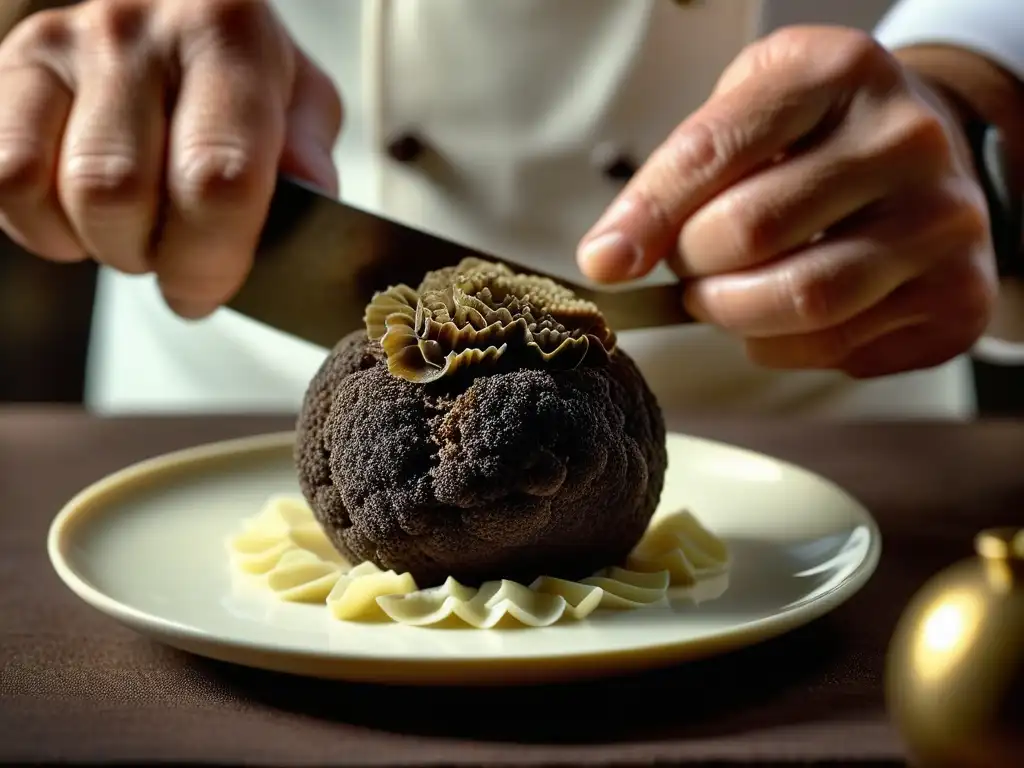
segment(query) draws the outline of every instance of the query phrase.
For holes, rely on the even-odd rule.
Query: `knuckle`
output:
[[[786,230],[785,212],[781,210],[769,199],[742,200],[738,197],[730,201],[726,220],[731,223],[731,231],[735,246],[744,260],[757,260],[775,254]]]
[[[795,63],[805,63],[813,60],[813,67],[805,76],[820,83],[858,81],[866,74],[893,68],[889,56],[878,42],[867,32],[856,29],[835,30],[801,26],[788,26],[776,30],[766,40],[766,51],[761,54]]]
[[[182,9],[181,28],[200,42],[208,42],[221,47],[245,50],[254,54],[268,55],[269,51],[265,44],[268,38],[268,32],[275,26],[263,0],[210,0],[206,2],[191,3]]]
[[[990,237],[990,228],[988,212],[980,205],[962,204],[958,209],[951,223],[954,231],[953,236],[970,246],[974,246],[979,243],[988,241]]]
[[[960,315],[963,322],[979,335],[983,332],[990,320],[998,297],[998,284],[983,268],[972,261],[970,267],[958,285],[959,297]]]
[[[953,252],[962,251],[964,247],[972,248],[981,243],[987,243],[990,237],[990,226],[988,210],[982,191],[974,181],[963,177],[954,177],[937,186],[920,204],[920,216],[924,219],[921,233],[926,243],[941,246],[941,252]]]
[[[730,85],[762,69],[764,62],[764,55],[765,42],[763,38],[756,41],[745,44],[737,55],[723,72],[717,84],[720,89],[723,84]]]
[[[660,194],[647,186],[638,186],[627,193],[628,206],[642,214],[649,224],[650,232],[666,232],[671,231],[673,224],[673,214],[668,205]],[[659,185],[659,192],[663,189],[663,185]]]
[[[718,126],[708,119],[702,119],[694,122],[687,122],[670,138],[663,150],[666,154],[667,164],[678,177],[686,179],[696,177],[701,180],[708,179],[727,162],[733,142],[728,127]]]
[[[97,38],[119,49],[133,47],[146,33],[151,10],[150,5],[139,0],[121,0],[117,2],[108,2],[93,6],[94,11],[87,20],[87,25]]]
[[[887,83],[895,83],[900,72],[890,55],[869,33],[861,30],[849,29],[836,40],[830,60],[825,66],[834,79],[852,83],[875,82],[882,76]]]
[[[13,200],[37,197],[47,188],[50,168],[46,155],[39,147],[30,142],[14,140],[8,141],[0,140],[0,204]]]
[[[947,170],[952,167],[954,158],[952,144],[945,125],[936,113],[923,105],[915,104],[895,120],[892,134],[889,141],[889,146],[892,151],[924,160],[929,168],[939,172]]]
[[[74,42],[73,24],[69,11],[60,9],[50,9],[33,13],[22,21],[11,33],[9,38],[5,43],[5,50],[47,52],[58,52],[68,49]]]
[[[176,178],[177,191],[183,199],[195,204],[223,207],[244,207],[257,201],[261,190],[262,174],[260,166],[256,162],[254,153],[236,142],[204,142],[192,142],[181,151]]]
[[[975,243],[990,239],[991,227],[989,214],[983,193],[976,183],[967,179],[962,179],[959,184],[951,185],[953,189],[948,193],[954,210],[950,218],[956,232],[969,243]]]
[[[206,25],[225,31],[244,29],[246,24],[251,24],[254,19],[259,20],[265,18],[265,3],[260,0],[212,0],[211,2],[195,3],[190,6],[194,13],[197,20]]]
[[[775,204],[761,196],[753,197],[737,190],[722,195],[691,220],[693,226],[683,227],[681,246],[686,251],[688,239],[695,231],[702,230],[698,236],[702,240],[713,241],[715,250],[723,248],[740,264],[755,263],[774,253],[784,231],[783,213]]]
[[[833,320],[837,304],[834,281],[826,275],[807,269],[793,267],[786,272],[780,288],[785,294],[784,301],[801,324],[809,329],[815,329],[826,325]]]
[[[750,52],[760,65],[777,61],[798,61],[805,58],[812,38],[808,35],[808,31],[804,26],[787,25],[779,28],[761,40],[750,45]]]
[[[883,55],[883,50],[871,34],[865,31],[850,28],[845,30],[841,38],[836,41],[836,56],[838,61],[843,62],[849,69],[877,63]]]
[[[130,153],[107,150],[77,150],[66,157],[62,171],[63,182],[68,194],[79,205],[86,207],[104,207],[130,204],[140,199],[145,189],[145,183],[137,161]]]
[[[791,61],[800,59],[805,47],[804,41],[789,27],[785,27],[767,36],[746,44],[723,74],[720,82],[724,82],[730,86],[735,85],[748,78],[772,71],[780,65],[784,66]]]
[[[182,3],[179,13],[174,20],[176,34],[182,40],[180,57],[186,69],[196,58],[213,52],[229,64],[242,64],[245,69],[267,79],[268,86],[278,86],[294,81],[296,66],[295,53],[287,34],[269,9],[265,0],[207,0],[203,2]]]

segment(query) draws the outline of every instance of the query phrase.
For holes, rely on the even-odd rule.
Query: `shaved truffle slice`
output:
[[[516,274],[503,265],[468,258],[456,267],[428,274],[417,291],[402,284],[376,295],[364,315],[369,339],[379,340],[387,359],[390,373],[416,383],[428,383],[468,367],[498,369],[537,367],[571,369],[585,363],[602,364],[616,341],[595,304],[577,298],[571,291],[544,277]]]
[[[577,579],[624,560],[643,534],[658,502],[666,470],[665,429],[660,409],[632,360],[614,345],[614,336],[598,312],[554,283],[476,262],[429,274],[417,290],[399,287],[379,295],[367,310],[367,331],[350,334],[337,345],[309,386],[298,424],[296,458],[302,492],[334,545],[353,563],[369,561],[382,568],[411,573],[421,587],[440,584],[450,575],[471,586],[494,578],[529,582],[541,575]],[[409,328],[402,345],[386,343],[392,328]],[[429,304],[440,294],[449,304]]]

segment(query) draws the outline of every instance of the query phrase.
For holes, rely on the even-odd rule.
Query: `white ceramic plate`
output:
[[[728,541],[735,561],[728,591],[720,598],[697,606],[685,601],[633,611],[600,612],[581,622],[566,622],[542,629],[438,629],[334,622],[322,606],[280,603],[271,596],[241,592],[233,585],[224,541],[273,494],[298,492],[291,456],[292,434],[275,434],[202,446],[141,463],[108,477],[78,495],[58,514],[49,533],[48,552],[59,577],[84,601],[122,623],[171,646],[219,660],[317,677],[418,684],[521,683],[586,677],[660,665],[721,653],[784,633],[834,609],[864,585],[876,567],[881,547],[878,528],[867,511],[837,486],[799,467],[742,449],[683,435],[669,435],[669,467],[661,510],[689,507],[706,526]]]

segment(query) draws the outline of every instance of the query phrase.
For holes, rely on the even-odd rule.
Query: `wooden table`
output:
[[[873,510],[884,534],[883,562],[867,588],[835,613],[783,638],[715,660],[617,681],[520,690],[414,690],[309,681],[208,662],[165,648],[122,628],[78,601],[53,575],[45,555],[44,534],[54,513],[77,490],[128,463],[196,443],[290,427],[290,417],[183,418],[99,420],[74,410],[0,409],[0,763],[95,763],[111,762],[289,766],[473,764],[527,765],[650,764],[776,764],[834,762],[847,766],[901,764],[902,750],[884,714],[881,684],[884,650],[897,617],[912,593],[935,571],[970,553],[973,533],[988,525],[1024,523],[1024,423],[831,425],[819,423],[689,421],[674,428],[763,451],[802,464],[837,481]]]

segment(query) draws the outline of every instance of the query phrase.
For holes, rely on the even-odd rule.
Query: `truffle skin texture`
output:
[[[420,587],[436,586],[451,575],[468,586],[499,578],[528,583],[542,575],[579,580],[608,565],[620,564],[643,535],[660,498],[667,462],[664,421],[659,407],[631,358],[616,349],[606,366],[557,371],[521,369],[463,381],[424,386],[391,376],[379,345],[360,330],[342,339],[309,385],[298,425],[295,452],[301,490],[336,548],[353,563],[370,560],[382,568],[411,573]]]

